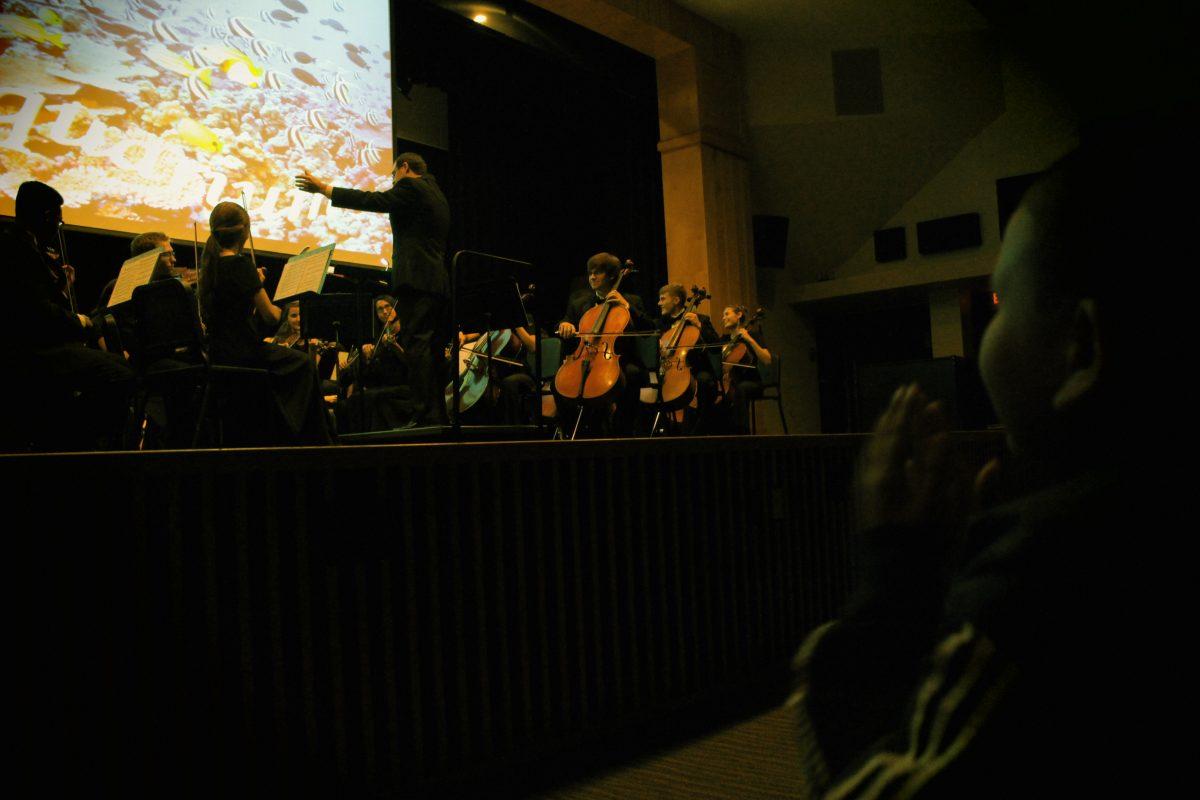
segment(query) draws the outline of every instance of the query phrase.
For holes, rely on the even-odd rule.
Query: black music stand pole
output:
[[[526,325],[527,321],[519,289],[514,280],[493,280],[474,283],[464,292],[460,308],[458,269],[460,258],[465,255],[475,256],[500,266],[505,264],[533,268],[529,262],[471,250],[459,250],[452,258],[450,274],[450,300],[451,338],[453,345],[451,365],[454,371],[452,400],[450,414],[453,441],[461,441],[461,421],[459,411],[461,392],[461,376],[457,368],[461,347],[458,335],[465,323],[474,323],[478,326],[509,328]],[[490,341],[488,347],[490,357]],[[508,288],[512,290],[511,297]]]

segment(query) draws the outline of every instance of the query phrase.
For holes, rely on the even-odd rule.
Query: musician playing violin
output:
[[[186,367],[202,360],[201,354],[192,352],[177,352],[170,355],[157,354],[152,360],[141,347],[136,335],[138,323],[134,302],[126,302],[110,310],[109,302],[117,281],[116,276],[102,288],[97,306],[92,313],[93,320],[104,332],[103,346],[111,352],[123,354],[140,371],[151,373]],[[156,392],[149,395],[145,406],[146,422],[141,445],[144,450],[162,447],[188,447],[195,426],[193,394],[183,384],[173,384],[160,395]],[[179,280],[191,290],[195,290],[196,270],[177,268],[175,253],[169,237],[164,232],[152,231],[139,234],[130,241],[130,256],[134,257],[162,247],[149,281]]]
[[[113,352],[123,352],[127,358],[138,349],[134,332],[137,324],[132,303],[123,304],[110,311],[108,304],[117,281],[115,276],[101,290],[98,302],[91,316],[96,321],[102,321],[106,314],[111,314],[115,323],[115,329],[110,325],[105,328],[105,348]],[[195,288],[196,271],[177,268],[175,254],[169,238],[165,233],[152,231],[137,235],[130,241],[130,256],[134,257],[159,247],[163,247],[150,278],[151,282],[176,278],[182,281],[191,289]],[[174,363],[168,366],[177,367],[182,364]]]
[[[586,312],[610,298],[630,312],[629,328],[632,332],[653,330],[653,325],[646,317],[641,298],[633,294],[626,295],[613,289],[621,270],[621,261],[614,255],[601,251],[587,260],[588,287],[573,294],[556,332],[563,340],[572,340],[577,334],[578,323]],[[632,433],[638,410],[640,389],[648,384],[647,370],[638,357],[635,348],[624,339],[617,339],[616,353],[620,356],[626,386],[616,401],[616,412],[611,422],[610,433]],[[567,347],[574,347],[574,342],[567,341]]]
[[[762,395],[762,387],[758,370],[752,367],[757,364],[768,365],[772,364],[772,355],[765,346],[761,330],[752,333],[750,329],[757,326],[748,324],[748,313],[745,306],[735,305],[724,308],[722,316],[722,323],[726,333],[721,339],[724,367],[728,373],[724,401],[728,408],[729,415],[728,426],[732,433],[749,434],[749,401]],[[745,351],[739,359],[732,351],[739,342],[746,345]],[[729,351],[730,357],[723,357]]]
[[[339,369],[338,381],[345,391],[337,412],[340,432],[385,430],[403,427],[412,423],[417,401],[410,387],[410,364],[405,350],[399,342],[402,326],[401,320],[395,309],[395,297],[386,294],[375,297],[374,308],[379,328],[375,338],[379,341],[379,348],[372,342],[363,344],[359,352]]]
[[[16,197],[14,221],[0,224],[0,249],[7,261],[8,311],[0,316],[0,330],[11,354],[10,374],[19,376],[23,386],[29,387],[27,417],[6,414],[1,448],[18,450],[30,448],[81,449],[116,446],[127,414],[135,375],[121,356],[82,346],[95,329],[89,318],[72,310],[61,281],[73,281],[73,270],[67,265],[51,264],[47,252],[55,241],[62,218],[63,197],[48,185],[31,180],[20,185]],[[50,418],[51,406],[65,412]]]

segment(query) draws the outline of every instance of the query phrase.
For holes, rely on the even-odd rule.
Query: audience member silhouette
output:
[[[1138,676],[1139,666],[1156,668],[1138,633],[1154,614],[1140,577],[1155,574],[1137,540],[1145,496],[1128,480],[1144,418],[1129,405],[1135,373],[1143,289],[1169,244],[1158,232],[1188,217],[1161,185],[1184,164],[1168,138],[1128,129],[1091,139],[1056,165],[1029,191],[1009,224],[991,282],[1000,302],[979,349],[980,372],[1008,438],[1008,454],[976,474],[957,467],[941,410],[914,385],[898,388],[862,455],[859,471],[859,584],[842,617],[811,633],[796,657],[797,687],[793,695],[808,786],[812,796],[868,797],[1092,796],[1144,781],[1154,770],[1135,754],[1154,682]],[[988,508],[967,521],[971,504]]]

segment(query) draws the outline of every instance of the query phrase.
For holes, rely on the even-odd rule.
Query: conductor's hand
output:
[[[575,326],[569,322],[563,321],[559,325],[556,331],[557,335],[562,338],[570,338],[576,336],[577,330]]]
[[[331,193],[331,187],[310,174],[306,169],[301,175],[295,176],[294,181],[296,187],[302,191],[312,193],[317,193],[329,197]]]

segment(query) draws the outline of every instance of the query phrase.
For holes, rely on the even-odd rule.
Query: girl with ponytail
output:
[[[242,251],[250,232],[250,219],[244,208],[234,202],[221,202],[212,210],[209,222],[211,232],[203,252],[199,277],[199,293],[202,313],[209,337],[210,353],[213,363],[266,369],[271,374],[271,387],[278,413],[279,436],[269,437],[279,443],[308,444],[330,442],[315,364],[304,353],[264,342],[257,324],[279,326],[282,310],[272,302],[263,286],[263,274]]]

